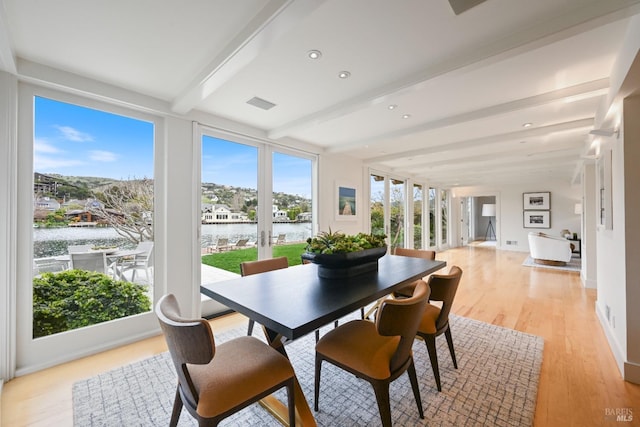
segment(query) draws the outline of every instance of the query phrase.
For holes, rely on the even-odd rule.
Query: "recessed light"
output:
[[[344,79],[349,78],[351,74],[349,71],[341,71],[338,75],[339,78]]]
[[[408,119],[412,116],[409,114],[405,114],[401,117],[404,119]]]
[[[389,106],[388,104],[388,109],[391,110],[393,110],[398,107],[396,104],[390,104]]]
[[[522,126],[526,128],[531,127],[532,125],[532,123],[528,122],[529,123],[524,123]]]
[[[315,60],[321,58],[322,54],[321,51],[317,50],[311,50],[307,52],[307,56],[311,59]]]

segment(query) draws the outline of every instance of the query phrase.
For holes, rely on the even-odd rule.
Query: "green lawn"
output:
[[[240,263],[244,261],[257,260],[257,248],[253,248],[233,250],[202,256],[202,263],[211,266],[240,274]],[[295,244],[278,245],[273,247],[273,257],[287,256],[290,266],[301,264],[301,254],[305,252],[306,243],[299,243]]]

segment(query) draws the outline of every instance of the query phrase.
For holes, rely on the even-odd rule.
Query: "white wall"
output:
[[[611,88],[607,99],[600,109],[596,121],[596,127],[620,127],[619,137],[612,137],[606,142],[612,150],[612,211],[613,229],[598,229],[596,236],[597,252],[597,292],[596,311],[623,378],[634,383],[640,383],[640,316],[638,312],[640,267],[637,258],[637,244],[640,238],[638,227],[640,208],[637,198],[637,187],[640,177],[638,170],[640,135],[639,125],[640,103],[635,99],[628,99],[623,104],[622,99],[640,91],[640,15],[631,19],[629,29],[615,66],[611,73]]]
[[[498,188],[494,187],[473,187],[455,188],[456,197],[470,197],[476,195],[495,194],[497,215],[494,225],[496,229],[497,239],[497,245],[498,249],[528,252],[528,232],[533,231],[542,231],[549,234],[559,236],[562,229],[567,229],[580,235],[580,216],[574,214],[574,207],[581,199],[581,186],[558,180],[541,180],[533,184],[506,184]],[[523,192],[542,192],[551,192],[551,229],[534,229],[524,228],[523,221]],[[507,241],[518,243],[507,245]]]

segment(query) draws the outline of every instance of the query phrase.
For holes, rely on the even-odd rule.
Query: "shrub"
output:
[[[54,273],[44,273],[40,276],[33,279],[33,337],[35,338],[70,330],[149,311],[151,307],[151,302],[145,292],[145,287],[140,285],[128,282],[115,280],[105,274],[81,270],[69,270],[64,272]]]

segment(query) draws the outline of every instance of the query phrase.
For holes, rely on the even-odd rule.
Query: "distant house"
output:
[[[277,206],[273,205],[272,209],[273,217],[273,221],[276,222],[284,222],[289,221],[287,211],[281,210],[279,210]]]
[[[48,197],[42,197],[34,199],[34,210],[44,210],[53,212],[61,208],[61,205],[56,199]]]
[[[209,204],[204,204],[202,207],[201,221],[203,224],[212,223],[222,223],[243,222],[248,221],[248,217],[246,213],[242,212],[232,212],[226,205],[220,204],[213,205]]]
[[[308,212],[304,212],[297,215],[296,220],[299,222],[311,222],[312,220],[312,213]]]

